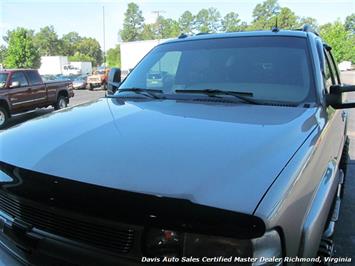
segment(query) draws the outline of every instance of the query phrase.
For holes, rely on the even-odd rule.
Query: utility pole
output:
[[[103,13],[103,61],[105,68],[106,66],[106,54],[105,39],[105,10],[103,5],[102,9]]]
[[[160,23],[159,24],[158,20],[160,16],[160,14],[165,13],[167,12],[163,10],[155,10],[153,11],[152,12],[152,13],[157,15],[157,17],[156,22],[157,26],[160,36],[161,38],[162,36],[162,32],[160,31],[162,31]]]

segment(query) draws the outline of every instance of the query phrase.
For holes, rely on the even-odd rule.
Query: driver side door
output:
[[[26,75],[22,72],[24,71],[18,71],[11,74],[9,85],[9,97],[11,105],[13,111],[17,112],[29,109],[32,104],[32,95],[31,88],[28,81]],[[19,85],[14,85],[17,81]]]

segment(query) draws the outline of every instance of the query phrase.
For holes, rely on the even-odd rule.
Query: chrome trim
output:
[[[11,104],[13,105],[17,105],[27,103],[38,101],[47,99],[47,97],[41,97],[43,98],[38,98],[33,100],[29,100],[15,103]]]

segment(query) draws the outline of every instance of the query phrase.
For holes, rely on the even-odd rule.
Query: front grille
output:
[[[4,193],[0,191],[0,209],[7,213],[7,214],[30,224],[37,228],[56,235],[60,236],[89,245],[116,253],[129,253],[133,245],[134,239],[134,230],[121,226],[102,225],[104,224],[89,221],[83,217],[78,218],[67,215],[59,214],[47,208],[32,205],[19,201],[8,196]]]
[[[89,82],[95,83],[94,82],[100,83],[101,81],[101,79],[97,78],[92,78],[88,79],[88,83]]]

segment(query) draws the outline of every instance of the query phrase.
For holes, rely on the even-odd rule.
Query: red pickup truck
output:
[[[44,83],[37,70],[25,69],[18,69],[14,70],[0,70],[0,128],[6,127],[5,126],[12,114],[24,112],[38,108],[47,107],[51,105],[57,110],[66,107],[69,102],[69,98],[74,96],[71,81],[56,81]]]

